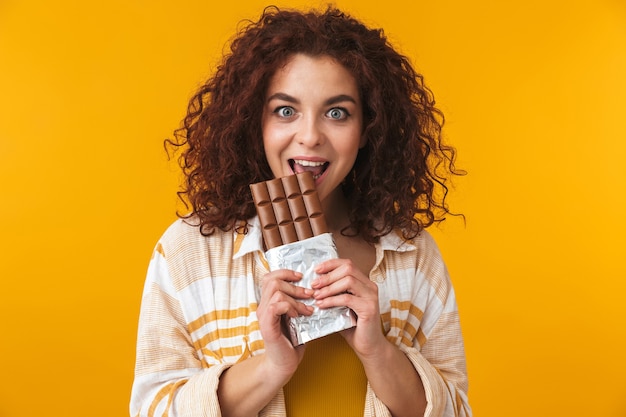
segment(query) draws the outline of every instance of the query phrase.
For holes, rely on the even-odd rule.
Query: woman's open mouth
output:
[[[318,179],[325,171],[329,167],[329,162],[289,159],[289,164],[294,174],[299,174],[299,173],[307,171],[312,173],[314,179]]]

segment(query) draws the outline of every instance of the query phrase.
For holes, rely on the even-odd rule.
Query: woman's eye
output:
[[[281,117],[285,117],[287,118],[292,116],[296,113],[295,112],[293,108],[288,106],[284,106],[276,109],[275,112],[276,113]]]
[[[334,108],[332,109],[331,109],[327,112],[327,116],[335,120],[342,120],[346,118],[349,114],[348,113],[345,109],[338,108]]]

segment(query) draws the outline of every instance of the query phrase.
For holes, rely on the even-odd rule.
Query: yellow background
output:
[[[384,27],[390,38],[425,75],[447,117],[446,136],[460,151],[459,164],[470,173],[458,181],[451,204],[467,216],[467,225],[455,218],[433,231],[442,249],[457,289],[469,365],[471,402],[477,417],[626,416],[626,301],[626,120],[626,3],[622,0],[529,0],[521,2],[461,1],[344,0],[336,3],[371,25]],[[145,271],[154,243],[175,216],[178,173],[163,151],[162,142],[178,125],[193,89],[205,78],[241,18],[257,18],[264,1],[215,2],[194,0],[154,1],[3,0],[0,9],[0,417],[53,416],[126,416],[132,376],[136,324]]]

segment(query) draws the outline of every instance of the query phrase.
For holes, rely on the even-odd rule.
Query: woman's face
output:
[[[311,170],[314,176],[319,196],[322,201],[335,192],[340,192],[340,184],[351,170],[360,147],[364,146],[362,106],[356,80],[343,66],[327,56],[313,57],[297,53],[271,77],[266,95],[262,119],[262,131],[266,157],[273,173],[276,178]]]

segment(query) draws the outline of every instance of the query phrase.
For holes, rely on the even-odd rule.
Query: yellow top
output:
[[[305,355],[298,369],[284,389],[287,417],[317,417],[321,416],[362,417],[364,408],[367,380],[361,362],[345,340],[338,332],[307,343]]]

